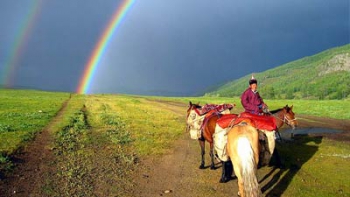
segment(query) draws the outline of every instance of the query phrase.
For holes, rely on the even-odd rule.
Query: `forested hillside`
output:
[[[343,46],[327,50],[312,56],[303,58],[260,73],[254,73],[259,83],[259,92],[264,98],[273,99],[295,99],[344,99],[350,97],[350,44],[348,44]],[[216,90],[205,94],[207,96],[229,97],[238,96],[247,88],[250,74],[239,79],[230,82],[220,87]]]

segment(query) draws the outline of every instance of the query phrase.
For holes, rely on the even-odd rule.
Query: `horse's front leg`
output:
[[[201,148],[201,163],[199,167],[199,169],[204,169],[205,167],[205,156],[204,158],[205,152],[205,141],[200,139],[199,140],[199,144]]]
[[[217,168],[215,168],[214,155],[214,148],[213,143],[210,143],[210,153],[211,161],[211,165],[210,169],[213,170]]]

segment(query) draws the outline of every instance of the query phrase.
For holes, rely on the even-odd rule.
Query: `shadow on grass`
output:
[[[303,164],[307,162],[318,150],[318,146],[312,145],[308,145],[309,142],[313,142],[319,145],[322,141],[322,137],[311,137],[307,135],[299,135],[295,136],[294,140],[280,143],[276,147],[282,159],[282,164],[281,168],[275,167],[259,181],[260,183],[271,176],[273,176],[269,182],[262,186],[262,191],[263,193],[267,192],[265,197],[277,197],[282,195],[287,188],[291,182],[293,178],[298,172],[301,168]],[[274,163],[276,157],[273,157],[272,162]]]

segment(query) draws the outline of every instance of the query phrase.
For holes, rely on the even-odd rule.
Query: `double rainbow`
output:
[[[130,9],[134,3],[134,0],[124,0],[121,4],[116,10],[114,14],[103,33],[95,47],[86,65],[82,76],[79,82],[76,92],[80,94],[88,94],[89,90],[93,77],[94,76],[100,61],[102,57],[107,49],[109,43],[110,43],[113,36],[123,20],[125,16]]]

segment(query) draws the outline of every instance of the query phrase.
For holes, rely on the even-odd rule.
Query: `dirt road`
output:
[[[32,196],[36,196],[41,193],[42,187],[45,183],[43,182],[48,175],[48,174],[52,172],[51,168],[52,166],[50,163],[54,156],[51,147],[53,140],[51,131],[51,127],[61,120],[65,110],[69,101],[70,100],[66,100],[63,104],[61,108],[57,114],[52,120],[41,132],[37,134],[35,140],[26,147],[19,153],[15,155],[11,158],[14,162],[15,166],[14,172],[3,180],[0,180],[0,196]]]

